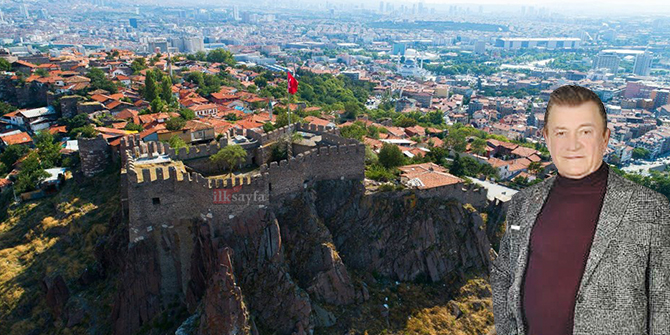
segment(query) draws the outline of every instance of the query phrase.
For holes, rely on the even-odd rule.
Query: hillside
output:
[[[64,334],[175,334],[209,334],[223,330],[232,333],[235,325],[245,333],[262,334],[301,334],[313,329],[316,334],[486,334],[492,327],[490,289],[487,282],[488,244],[484,219],[472,207],[452,200],[426,199],[419,201],[408,191],[365,194],[362,185],[349,181],[326,181],[266,210],[253,210],[227,224],[230,231],[211,231],[212,219],[192,218],[194,247],[187,294],[169,297],[159,270],[162,265],[156,248],[149,243],[139,243],[128,249],[128,235],[121,216],[117,173],[108,172],[92,179],[74,178],[56,196],[8,208],[8,216],[0,225],[0,272],[0,334],[39,334],[49,332]]]
[[[108,172],[94,179],[78,177],[68,180],[63,189],[55,196],[8,207],[6,216],[0,224],[0,334],[41,334],[47,330],[61,329],[63,334],[92,333],[105,333],[106,325],[103,317],[109,313],[110,302],[114,294],[115,274],[109,273],[96,257],[96,247],[109,236],[115,227],[110,226],[119,212],[118,173]]]

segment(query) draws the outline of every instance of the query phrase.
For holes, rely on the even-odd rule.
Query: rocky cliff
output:
[[[188,224],[193,242],[185,243],[164,236],[158,241],[148,239],[132,245],[126,250],[118,251],[124,256],[114,307],[109,319],[115,334],[151,333],[206,334],[271,334],[354,333],[362,319],[372,317],[366,329],[393,328],[394,308],[405,311],[398,302],[382,301],[379,295],[387,290],[384,285],[397,285],[401,282],[444,287],[441,299],[446,302],[472,274],[484,276],[488,273],[490,245],[485,220],[473,207],[456,201],[434,198],[419,199],[412,191],[366,193],[360,181],[320,181],[314,187],[291,195],[266,208],[250,207],[246,212],[231,219],[214,217],[205,213],[195,216]],[[121,246],[112,239],[98,253],[104,255]],[[158,250],[167,250],[173,256],[191,250],[187,257],[171,257],[167,263]],[[175,269],[175,278],[161,278],[161,266]],[[492,319],[481,324],[485,327],[492,325]],[[472,335],[487,329],[472,329]]]

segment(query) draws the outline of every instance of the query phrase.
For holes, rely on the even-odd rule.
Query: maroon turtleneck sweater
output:
[[[532,229],[530,241],[528,261],[522,285],[522,301],[525,320],[529,335],[571,335],[573,328],[574,310],[577,293],[589,254],[606,188],[609,166],[604,161],[597,170],[580,179],[568,178],[558,174]]]

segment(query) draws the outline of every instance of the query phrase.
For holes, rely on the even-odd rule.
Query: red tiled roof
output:
[[[34,64],[26,61],[20,60],[18,60],[13,63],[17,64],[32,68],[36,68],[38,66]]]
[[[11,135],[7,135],[0,138],[6,145],[23,144],[27,144],[32,143],[32,139],[28,133],[24,132],[22,132],[15,134]]]
[[[235,125],[240,127],[241,128],[246,129],[250,129],[262,127],[264,125],[261,123],[249,120],[240,120],[235,123]]]
[[[528,157],[534,154],[539,153],[537,150],[531,148],[520,146],[516,147],[511,153],[517,155],[521,157]]]
[[[12,183],[11,181],[5,178],[1,178],[0,181],[0,188],[4,188],[11,185]]]
[[[53,134],[62,133],[67,133],[67,130],[65,125],[61,126],[53,126],[48,129],[49,133]]]
[[[316,117],[312,116],[308,116],[304,118],[304,120],[311,124],[320,125],[325,127],[332,123],[333,122]]]
[[[420,181],[421,185],[417,186],[420,189],[426,189],[443,186],[455,184],[464,182],[463,180],[447,172],[447,169],[434,163],[424,163],[420,164],[416,164],[398,167],[403,173],[400,175],[410,180],[415,179]]]

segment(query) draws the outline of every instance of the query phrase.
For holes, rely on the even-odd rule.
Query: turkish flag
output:
[[[298,81],[292,76],[290,72],[287,72],[288,76],[288,92],[293,95],[297,92],[298,86]]]

